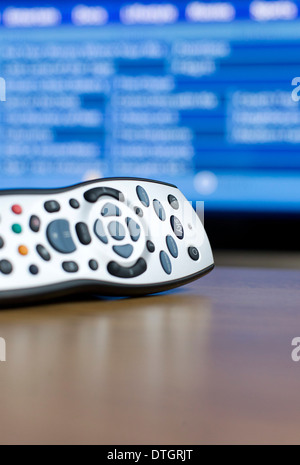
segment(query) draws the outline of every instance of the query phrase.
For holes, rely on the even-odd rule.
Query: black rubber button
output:
[[[166,238],[166,243],[169,251],[171,255],[175,258],[179,257],[178,256],[178,248],[176,243],[172,236],[168,235]]]
[[[85,200],[91,203],[95,203],[103,196],[109,196],[114,198],[122,202],[125,200],[124,195],[119,191],[115,189],[107,187],[99,187],[88,190],[84,195]]]
[[[48,213],[52,213],[59,212],[60,210],[60,205],[57,201],[51,200],[53,201],[49,201],[44,204],[45,209]]]
[[[113,249],[115,253],[124,258],[128,258],[132,255],[133,251],[133,246],[130,244],[125,244],[127,245],[118,246],[114,246]]]
[[[172,208],[176,210],[180,209],[179,208],[179,203],[176,197],[175,196],[170,194],[168,197],[168,201]]]
[[[43,245],[39,244],[40,245],[37,245],[36,249],[41,258],[45,261],[50,261],[51,259],[50,253],[47,250]]]
[[[7,260],[3,260],[1,261],[0,262],[0,270],[3,274],[8,275],[13,271],[13,267],[11,263]]]
[[[184,230],[182,225],[179,219],[175,216],[171,216],[170,222],[171,220],[171,226],[174,232],[178,239],[182,240],[184,237]]]
[[[146,244],[147,248],[150,253],[153,253],[155,250],[155,246],[152,241],[148,240]]]
[[[89,266],[91,270],[96,271],[98,270],[99,266],[97,261],[93,259],[89,261]]]
[[[143,187],[139,185],[136,189],[137,195],[142,204],[146,207],[149,207],[150,203],[149,198],[147,193]]]
[[[143,217],[143,210],[141,208],[137,207],[135,207],[134,210],[137,216],[138,215],[139,217]]]
[[[79,209],[80,207],[80,203],[75,199],[70,199],[69,203],[72,208],[75,209]]]
[[[140,226],[132,219],[131,218],[127,218],[126,221],[131,238],[134,242],[138,241],[139,237],[140,239],[141,230]]]
[[[116,221],[112,221],[108,226],[108,229],[113,239],[120,241],[124,239],[126,234],[125,229],[122,224]]]
[[[127,279],[130,278],[134,278],[141,275],[142,274],[147,270],[147,265],[144,259],[140,258],[133,266],[129,267],[124,267],[115,262],[110,262],[108,265],[108,272],[112,275],[118,277]]]
[[[4,241],[2,237],[0,237],[0,248],[1,250],[4,246]]]
[[[63,262],[62,266],[64,270],[65,271],[69,273],[74,273],[78,272],[79,268],[76,262],[72,261],[67,261],[69,262]]]
[[[104,217],[108,217],[117,216],[117,217],[121,216],[121,212],[119,208],[115,205],[111,203],[106,203],[102,209],[101,214]]]
[[[39,272],[39,268],[35,265],[31,265],[29,268],[30,273],[33,275],[37,275]]]
[[[81,222],[79,223],[77,223],[75,229],[80,242],[84,245],[88,245],[90,244],[92,239],[91,238],[88,227],[85,223]]]
[[[166,252],[162,251],[160,253],[160,261],[163,268],[166,273],[170,275],[172,271],[172,265],[169,257]]]
[[[41,222],[38,216],[34,215],[32,216],[31,216],[29,224],[31,230],[36,233],[39,232],[41,224]]]
[[[192,246],[188,248],[188,252],[191,259],[195,261],[197,261],[198,260],[200,256],[199,252],[197,248],[193,246]]]
[[[103,224],[101,220],[97,220],[94,226],[94,231],[97,237],[105,244],[109,243],[108,242],[108,239],[105,232]]]
[[[166,217],[165,211],[163,206],[162,206],[161,202],[155,199],[153,202],[154,209],[157,215],[161,221],[165,221]]]
[[[65,254],[71,253],[75,251],[76,247],[71,236],[69,222],[66,220],[57,220],[51,223],[50,223],[47,229],[47,237],[49,242],[54,249],[59,252]]]

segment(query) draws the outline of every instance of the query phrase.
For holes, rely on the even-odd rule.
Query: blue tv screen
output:
[[[131,176],[156,179],[176,184],[191,201],[203,200],[208,211],[300,212],[300,108],[298,88],[300,81],[300,5],[297,1],[175,2],[100,2],[88,1],[84,3],[50,1],[37,3],[27,1],[1,2],[0,40],[1,46],[0,62],[1,88],[0,117],[0,188],[50,187],[65,186],[93,178]]]

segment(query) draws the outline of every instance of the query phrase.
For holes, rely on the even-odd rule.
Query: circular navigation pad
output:
[[[135,205],[128,205],[113,198],[110,199],[103,196],[103,198],[98,200],[93,207],[91,213],[94,234],[96,238],[95,244],[100,241],[99,245],[102,244],[101,253],[105,256],[109,263],[114,263],[111,259],[115,256],[116,265],[122,263],[127,264],[132,268],[141,257],[146,247],[146,239],[141,217],[136,214],[134,209]],[[112,264],[109,268],[109,272],[116,271],[117,266]],[[134,272],[135,275],[136,270],[141,270],[145,267],[137,267]],[[120,274],[125,273],[124,269]]]

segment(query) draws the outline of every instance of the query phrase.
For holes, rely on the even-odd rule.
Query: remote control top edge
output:
[[[77,189],[80,185],[81,187],[92,185],[96,183],[104,183],[112,181],[124,181],[145,182],[149,182],[162,185],[171,187],[177,189],[177,186],[173,184],[164,182],[163,181],[134,177],[109,177],[105,178],[101,178],[87,181],[60,188],[28,188],[12,189],[8,189],[0,190],[0,196],[15,195],[26,195],[49,194],[57,194],[66,192],[71,191]]]

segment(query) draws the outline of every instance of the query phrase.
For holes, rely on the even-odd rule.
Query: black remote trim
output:
[[[11,195],[20,195],[53,194],[57,194],[66,192],[74,190],[80,187],[88,186],[97,183],[101,182],[103,183],[111,181],[127,181],[125,180],[140,182],[154,183],[167,186],[174,188],[178,188],[175,185],[155,180],[149,180],[144,178],[126,177],[122,178],[122,177],[113,178],[107,177],[109,178],[105,178],[97,179],[80,183],[63,188],[55,189],[44,189],[40,188],[34,189],[16,189],[0,190],[0,196]]]
[[[37,287],[33,289],[21,289],[9,291],[0,292],[0,299],[1,309],[9,308],[32,303],[36,304],[47,301],[70,295],[90,294],[102,296],[120,296],[124,297],[133,296],[140,296],[154,294],[176,288],[194,281],[208,274],[214,269],[214,264],[199,272],[180,279],[162,283],[158,283],[150,285],[131,285],[126,282],[126,284],[109,284],[105,282],[90,280],[77,280],[46,286]]]

